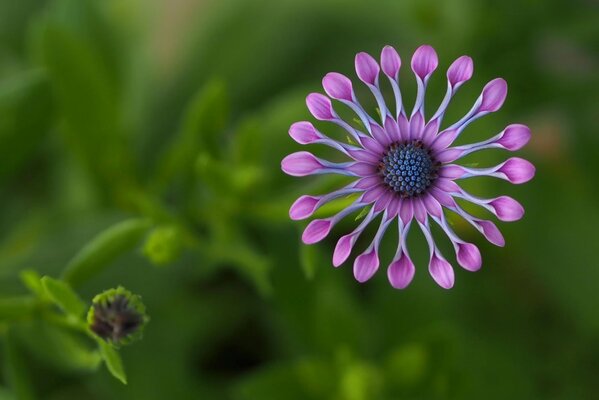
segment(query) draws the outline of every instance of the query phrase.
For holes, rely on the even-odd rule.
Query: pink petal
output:
[[[349,234],[341,237],[338,241],[335,248],[333,255],[333,264],[336,268],[346,261],[350,254],[354,244],[357,238],[357,234]]]
[[[514,199],[508,196],[501,196],[489,202],[489,203],[494,209],[498,218],[503,221],[509,222],[514,221],[521,219],[524,214],[524,208]]]
[[[379,212],[385,209],[389,204],[395,195],[391,191],[387,190],[376,200],[376,201],[373,207],[374,212]]]
[[[385,131],[386,131],[389,138],[392,142],[397,142],[401,141],[401,136],[398,125],[397,124],[391,117],[387,117],[385,120],[385,125],[384,123]]]
[[[401,65],[401,60],[399,55],[397,51],[391,46],[387,45],[383,49],[381,53],[381,67],[384,73],[391,78],[397,79],[398,75]]]
[[[374,139],[370,137],[362,137],[360,140],[363,147],[367,149],[376,154],[380,154],[382,155],[384,153],[385,149],[381,143]]]
[[[480,252],[478,248],[474,244],[468,243],[458,243],[458,248],[457,259],[459,264],[465,269],[471,271],[476,271],[480,269],[482,264],[482,260]]]
[[[414,212],[415,217],[419,222],[424,223],[427,217],[427,214],[426,209],[421,199],[419,198],[414,198],[412,201]]]
[[[503,236],[497,227],[493,222],[485,220],[476,220],[477,224],[482,228],[484,235],[488,241],[497,246],[502,247],[505,245],[505,240]]]
[[[416,112],[410,120],[410,137],[412,140],[421,139],[422,135],[422,132],[424,128],[424,120],[423,116],[420,112]]]
[[[466,172],[463,168],[457,165],[446,165],[448,166],[444,166],[439,169],[439,175],[442,177],[452,179],[457,179],[463,176]]]
[[[459,193],[461,190],[459,186],[452,180],[447,178],[440,178],[435,181],[434,186],[447,193]],[[453,166],[449,166],[445,168],[450,168]]]
[[[387,192],[387,188],[382,185],[377,186],[366,191],[362,197],[362,202],[367,203],[369,203],[378,200],[383,194]]]
[[[374,165],[369,163],[363,162],[358,162],[346,168],[350,171],[362,177],[373,175],[377,173],[377,167]]]
[[[304,231],[302,237],[302,241],[306,244],[311,244],[316,243],[320,241],[326,237],[330,231],[332,227],[332,221],[325,219],[318,219],[310,222]]]
[[[411,140],[410,139],[410,126],[409,122],[406,117],[402,114],[400,114],[397,121],[400,132],[401,139],[405,141]]]
[[[304,176],[313,174],[323,167],[313,154],[305,151],[301,151],[299,152],[293,153],[287,156],[282,160],[281,165],[282,170],[289,175],[294,176]]]
[[[401,203],[401,201],[397,196],[393,195],[391,200],[387,207],[387,218],[390,219],[394,218],[398,214]]]
[[[460,130],[454,129],[449,130],[445,130],[440,133],[439,134],[434,141],[431,147],[432,152],[437,152],[441,151],[445,149],[450,145],[451,145],[458,135]]]
[[[292,220],[301,220],[307,218],[313,214],[320,199],[320,197],[311,196],[307,195],[303,195],[296,200],[291,207],[289,211],[289,215]]]
[[[471,58],[467,56],[461,56],[452,63],[447,72],[447,77],[449,82],[454,89],[460,85],[467,81],[472,77],[473,73],[473,62]]]
[[[433,196],[429,194],[425,194],[425,195],[421,197],[423,203],[428,213],[433,216],[440,217],[441,217],[442,213],[442,209],[440,204]]]
[[[322,81],[323,87],[326,93],[332,98],[342,100],[352,101],[353,97],[353,93],[352,84],[351,80],[345,76],[339,73],[333,72],[326,74]]]
[[[424,80],[428,76],[437,68],[438,64],[438,57],[435,51],[431,46],[427,45],[423,45],[418,48],[415,52],[412,58],[411,62],[411,66],[414,73]]]
[[[373,123],[371,126],[372,134],[375,139],[380,145],[385,146],[390,145],[391,141],[385,130],[378,125]],[[387,120],[391,120],[391,118],[387,118]]]
[[[379,266],[379,260],[377,252],[373,248],[370,252],[364,253],[357,257],[354,263],[354,275],[356,280],[361,283],[365,282],[371,278],[377,270]]]
[[[412,220],[414,215],[413,212],[413,201],[410,199],[404,199],[401,201],[399,214],[402,221],[404,225],[406,225]]]
[[[535,168],[533,164],[526,160],[519,158],[515,157],[507,160],[501,167],[498,171],[504,173],[509,181],[514,184],[521,184],[527,182],[533,178],[535,174]]]
[[[313,142],[321,138],[318,134],[314,126],[310,122],[303,121],[292,124],[289,130],[289,134],[297,143],[302,144],[308,144]]]
[[[364,82],[371,85],[375,85],[377,80],[380,69],[376,61],[373,57],[368,54],[364,52],[361,52],[356,55],[355,60],[355,66],[356,72],[359,78]]]
[[[504,131],[502,137],[496,141],[508,150],[513,151],[519,150],[527,144],[530,139],[531,135],[530,129],[526,126],[521,124],[512,124],[507,127]]]
[[[372,164],[377,163],[380,161],[380,156],[378,156],[369,151],[365,150],[348,150],[348,154],[354,159],[357,161],[365,162],[370,163]]]
[[[457,148],[448,148],[436,154],[435,155],[435,160],[441,163],[447,163],[452,162],[459,158],[464,152],[464,151]]]
[[[415,268],[412,262],[408,256],[402,253],[401,257],[390,265],[387,271],[389,281],[394,288],[399,289],[403,289],[407,287],[411,282],[414,276],[415,272]]]
[[[312,93],[307,96],[306,101],[307,106],[309,110],[314,117],[319,120],[330,120],[335,118],[331,102],[329,98],[319,93]]]
[[[498,110],[503,104],[507,95],[507,84],[505,80],[501,78],[496,78],[490,82],[484,87],[482,95],[482,102],[479,111],[494,112]]]
[[[435,281],[438,285],[445,289],[449,289],[453,287],[454,283],[454,272],[452,266],[445,260],[440,258],[434,253],[429,264],[429,271],[431,275]]]
[[[372,176],[368,177],[362,178],[356,182],[355,187],[361,189],[367,189],[372,188],[372,187],[381,183],[381,181],[380,177],[376,176]]]

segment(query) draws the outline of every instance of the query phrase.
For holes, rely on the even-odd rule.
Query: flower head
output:
[[[147,323],[148,319],[145,312],[145,308],[139,296],[133,294],[124,288],[120,286],[115,289],[109,289],[95,296],[87,316],[89,328],[99,337],[116,345],[127,344],[141,337],[143,326]]]
[[[332,217],[310,221],[301,238],[307,244],[315,243],[325,238],[336,223],[353,212],[368,207],[367,214],[355,229],[338,240],[333,256],[333,266],[339,266],[347,260],[359,236],[372,221],[381,216],[378,229],[371,243],[354,261],[354,277],[361,282],[369,280],[379,268],[379,245],[388,227],[396,220],[399,233],[397,251],[387,270],[389,281],[394,288],[402,289],[409,285],[415,272],[406,244],[406,238],[412,226],[420,226],[429,247],[429,273],[442,288],[451,288],[454,283],[454,271],[437,246],[431,232],[431,223],[438,224],[449,238],[454,248],[458,265],[471,272],[480,269],[483,260],[475,244],[464,242],[451,228],[446,218],[444,209],[457,213],[486,237],[493,245],[504,246],[504,238],[493,222],[472,216],[455,201],[461,199],[483,207],[502,221],[514,221],[523,217],[524,209],[516,200],[506,196],[488,199],[474,196],[460,186],[457,181],[477,176],[488,176],[519,184],[527,182],[534,176],[535,168],[530,162],[515,156],[494,167],[474,168],[459,165],[455,162],[473,152],[493,147],[516,152],[530,140],[530,130],[522,124],[512,124],[496,135],[482,142],[456,146],[454,142],[468,125],[477,119],[500,108],[507,96],[507,83],[501,78],[494,79],[486,85],[470,110],[458,121],[444,129],[440,129],[448,104],[456,92],[473,75],[473,63],[470,57],[464,55],[453,62],[447,72],[447,92],[436,112],[426,121],[424,111],[426,90],[429,79],[438,66],[438,56],[431,46],[422,46],[415,51],[410,64],[417,83],[417,96],[411,114],[404,108],[399,84],[400,56],[392,46],[386,46],[381,53],[380,64],[368,53],[359,53],[354,60],[357,76],[370,89],[382,117],[377,121],[365,111],[356,96],[350,79],[339,73],[328,73],[323,80],[323,87],[329,97],[318,93],[307,95],[307,107],[316,119],[339,125],[351,136],[351,144],[334,140],[318,130],[309,121],[295,122],[290,129],[290,136],[300,144],[322,144],[336,149],[348,158],[348,162],[336,163],[321,159],[306,151],[290,154],[281,161],[282,170],[289,175],[339,174],[355,178],[348,185],[328,194],[302,196],[291,206],[290,217],[295,220],[308,219],[318,208],[335,199],[353,194],[358,196],[353,203]],[[337,116],[331,98],[350,108],[360,120],[360,128]],[[388,80],[393,91],[396,106],[394,112],[388,107],[380,88],[381,71]]]

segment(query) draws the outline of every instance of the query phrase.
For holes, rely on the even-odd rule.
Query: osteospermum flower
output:
[[[451,228],[444,213],[444,208],[457,213],[484,235],[488,241],[498,246],[504,246],[504,238],[494,223],[471,215],[456,202],[456,197],[481,206],[503,221],[516,221],[524,215],[524,208],[512,197],[481,198],[468,193],[457,182],[463,179],[478,176],[488,176],[519,184],[529,181],[534,176],[535,168],[529,161],[515,157],[491,168],[472,168],[455,164],[464,156],[483,149],[498,148],[513,151],[520,149],[530,140],[530,129],[524,125],[512,124],[488,140],[455,147],[454,142],[468,125],[477,119],[500,108],[506,98],[507,84],[503,79],[497,78],[488,83],[470,110],[459,121],[440,131],[440,127],[448,104],[461,85],[472,77],[473,61],[469,56],[458,57],[447,70],[447,92],[439,107],[429,120],[425,120],[424,105],[427,82],[439,64],[435,49],[427,45],[417,48],[410,63],[417,82],[417,95],[412,112],[408,115],[403,105],[399,83],[400,57],[393,47],[387,46],[381,51],[380,64],[366,52],[357,54],[355,60],[356,75],[372,92],[380,112],[380,123],[367,113],[356,97],[350,79],[339,73],[328,73],[322,81],[327,96],[314,92],[307,96],[307,108],[316,119],[331,122],[346,130],[357,145],[336,141],[319,131],[309,122],[295,122],[288,132],[301,145],[316,143],[334,148],[350,158],[349,162],[335,163],[321,159],[306,151],[290,154],[281,161],[282,170],[289,175],[339,174],[357,178],[352,183],[334,192],[323,195],[303,195],[290,208],[290,217],[295,220],[307,219],[319,208],[332,200],[352,194],[359,194],[354,202],[334,216],[311,221],[303,233],[303,243],[312,244],[322,240],[341,219],[355,211],[370,207],[365,217],[355,229],[338,240],[333,256],[333,265],[338,266],[347,260],[359,236],[378,215],[382,214],[378,230],[369,246],[354,261],[354,276],[360,283],[369,280],[379,268],[379,245],[388,227],[397,219],[399,234],[397,251],[387,270],[388,278],[392,286],[399,289],[405,288],[412,280],[415,270],[406,245],[406,238],[412,226],[419,225],[430,248],[429,273],[442,288],[451,288],[454,283],[454,271],[437,246],[431,232],[431,221],[439,225],[453,244],[458,264],[470,272],[480,269],[482,262],[480,252],[474,244],[465,242]],[[340,118],[333,108],[331,97],[353,110],[361,122],[359,130]],[[396,107],[393,113],[384,100],[379,83],[381,69],[392,87]]]

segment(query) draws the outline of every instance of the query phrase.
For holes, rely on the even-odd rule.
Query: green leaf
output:
[[[228,101],[225,86],[221,81],[215,80],[199,90],[190,102],[185,111],[179,132],[162,160],[159,164],[158,181],[162,185],[179,173],[192,170],[198,154],[201,150],[214,157],[218,156],[221,147],[223,131],[226,125],[228,114]]]
[[[0,321],[9,321],[21,319],[29,317],[36,307],[37,302],[35,298],[31,296],[19,296],[21,297],[4,298],[0,300]]]
[[[5,347],[4,351],[6,378],[8,384],[19,400],[32,400],[36,398],[31,380],[30,374],[25,363],[21,350],[18,346],[13,337],[13,332],[10,330],[6,332],[5,339]]]
[[[50,22],[40,31],[42,57],[63,118],[65,123],[64,130],[66,141],[81,162],[104,187],[113,189],[122,187],[132,175],[130,158],[127,154],[120,107],[120,101],[117,84],[104,63],[96,42],[87,39],[56,22]]]
[[[85,371],[95,371],[101,363],[101,357],[98,350],[88,336],[75,331],[69,327],[59,326],[54,323],[63,321],[57,320],[46,321],[42,320],[35,320],[29,323],[21,323],[15,330],[15,334],[27,349],[27,353],[34,357],[37,364],[45,364],[53,370],[64,372]]]
[[[23,270],[20,274],[21,281],[31,292],[39,297],[46,297],[46,291],[42,284],[40,275],[34,270]]]
[[[317,269],[318,265],[321,260],[321,252],[319,251],[317,246],[300,246],[300,262],[304,273],[307,279],[313,279]]]
[[[68,264],[63,273],[63,279],[72,286],[76,286],[86,281],[98,273],[107,266],[119,256],[135,247],[149,229],[151,225],[150,221],[146,219],[131,219],[116,224],[102,232],[95,237],[85,246],[80,251]]]
[[[111,344],[107,343],[102,340],[98,340],[101,355],[104,360],[107,367],[110,373],[116,378],[124,384],[127,384],[127,380],[126,375],[121,358],[119,354]]]
[[[0,180],[4,180],[20,169],[35,153],[43,142],[43,138],[47,133],[52,122],[53,112],[53,105],[50,88],[45,75],[41,70],[29,70],[13,76],[0,82],[0,148],[11,150],[3,152],[2,163],[0,163]]]
[[[87,308],[85,304],[67,283],[55,279],[45,275],[41,280],[43,286],[49,298],[56,304],[66,313],[73,315],[80,318]]]
[[[359,214],[355,217],[355,221],[357,221],[364,218],[369,212],[371,208],[372,207],[368,206],[363,208],[362,209]]]

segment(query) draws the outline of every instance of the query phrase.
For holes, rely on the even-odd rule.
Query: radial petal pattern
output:
[[[309,94],[305,103],[316,120],[331,122],[347,131],[352,144],[334,140],[316,129],[312,123],[305,121],[293,123],[288,133],[299,145],[320,144],[336,149],[348,158],[346,162],[336,163],[321,159],[306,151],[290,154],[281,161],[282,171],[293,176],[324,174],[338,174],[353,177],[354,181],[335,191],[322,195],[303,195],[294,202],[290,210],[290,219],[299,220],[311,217],[316,210],[330,201],[353,194],[358,196],[352,204],[331,217],[310,221],[302,236],[303,243],[312,244],[326,238],[335,224],[352,213],[369,206],[368,212],[355,229],[338,240],[333,256],[333,265],[337,267],[348,260],[356,242],[368,225],[380,217],[378,229],[368,247],[354,259],[353,273],[357,281],[364,282],[370,279],[380,267],[379,247],[384,235],[392,225],[396,225],[399,235],[396,254],[387,268],[388,280],[394,288],[403,289],[409,285],[415,275],[415,267],[409,255],[406,239],[411,228],[417,226],[422,230],[429,247],[429,272],[436,283],[447,290],[454,286],[454,269],[441,253],[432,235],[431,224],[437,224],[447,236],[453,246],[458,264],[469,272],[481,269],[482,261],[480,252],[474,244],[465,242],[452,230],[443,209],[450,210],[463,218],[493,244],[504,247],[505,240],[494,223],[471,215],[455,201],[461,199],[484,208],[502,221],[515,221],[523,217],[524,209],[517,201],[507,196],[486,199],[470,194],[459,185],[459,180],[481,176],[498,178],[514,184],[521,184],[533,179],[535,167],[524,159],[513,157],[494,167],[476,168],[458,165],[459,160],[472,153],[491,148],[515,151],[526,145],[531,135],[529,128],[520,124],[513,124],[489,139],[481,142],[457,146],[453,144],[468,125],[480,117],[500,109],[507,95],[507,83],[501,78],[494,79],[486,85],[470,110],[458,121],[444,129],[440,129],[447,106],[459,88],[472,77],[474,68],[471,57],[462,56],[455,60],[447,70],[447,91],[440,105],[427,122],[425,115],[425,95],[429,79],[439,65],[437,54],[431,46],[423,45],[416,50],[410,63],[417,83],[417,94],[413,110],[408,114],[403,106],[398,74],[403,63],[398,53],[392,46],[384,46],[379,61],[367,53],[358,53],[355,58],[356,74],[373,95],[380,113],[379,121],[369,114],[357,100],[351,79],[333,71],[323,78],[323,88],[328,97],[319,93]],[[361,127],[344,120],[335,112],[332,99],[353,110]],[[380,76],[387,79],[393,92],[394,111],[387,105],[380,88]]]

